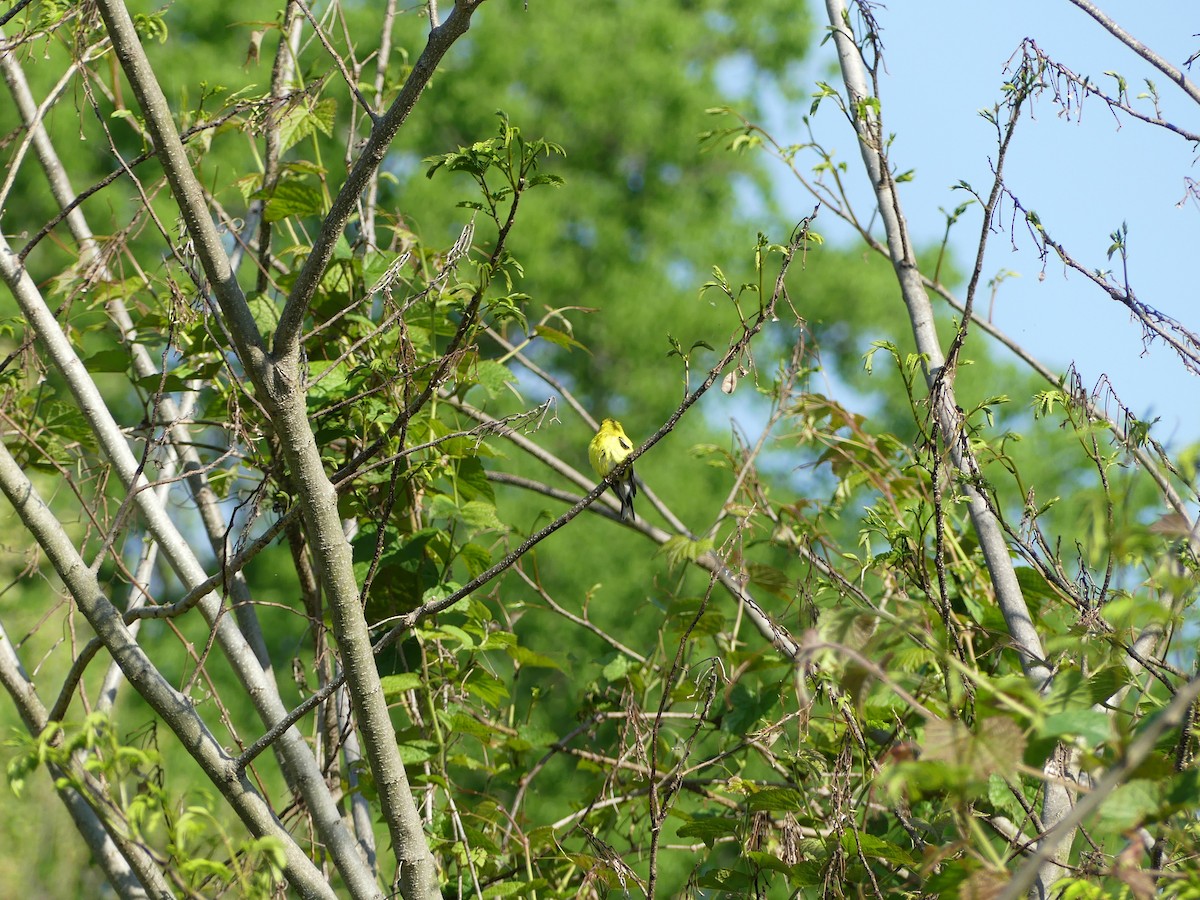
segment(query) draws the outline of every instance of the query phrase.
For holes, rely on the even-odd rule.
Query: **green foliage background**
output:
[[[564,185],[530,190],[510,242],[512,290],[490,289],[494,325],[530,357],[566,385],[594,416],[618,415],[635,442],[654,431],[708,366],[739,324],[734,306],[700,290],[717,265],[734,285],[753,280],[757,234],[781,242],[807,210],[779,208],[769,158],[699,140],[722,122],[705,110],[728,105],[758,121],[772,97],[796,102],[810,91],[794,74],[820,32],[792,2],[520,3],[492,0],[436,75],[387,159],[379,209],[386,240],[416,248],[410,285],[427,287],[480,195],[467,174],[445,170],[427,178],[428,159],[493,138],[502,120],[564,148],[538,162]],[[945,634],[930,601],[929,467],[911,338],[889,265],[858,251],[821,246],[791,269],[789,307],[754,348],[754,365],[732,396],[715,391],[637,466],[640,477],[700,536],[718,519],[739,463],[729,423],[750,435],[776,402],[787,408],[753,479],[759,497],[794,520],[751,520],[729,555],[745,565],[781,626],[861,648],[941,711],[954,710],[990,738],[1009,738],[1005,700],[1034,704],[1003,654],[1002,623],[986,603],[986,579],[969,536],[953,551],[954,610],[979,628],[980,651],[994,665],[976,697],[944,669]],[[793,672],[755,635],[730,636],[739,611],[718,590],[687,643],[688,679],[664,687],[663,671],[707,591],[707,574],[677,565],[642,536],[598,516],[582,516],[540,545],[523,566],[547,593],[647,659],[640,662],[558,617],[513,573],[381,658],[396,700],[433,673],[457,690],[454,708],[420,723],[395,715],[412,770],[431,779],[452,771],[457,789],[473,800],[471,842],[482,853],[496,842],[493,800],[509,800],[549,745],[589,716],[606,717],[581,744],[606,756],[630,740],[621,714],[632,703],[651,710],[664,689],[685,710],[725,665],[696,755],[713,754],[761,728],[799,716]],[[1109,527],[1079,531],[1077,522],[1103,509],[1103,487],[1085,457],[1093,431],[1056,415],[1034,421],[1035,381],[972,342],[957,390],[1001,505],[1018,521],[1030,486],[1041,501],[1061,498],[1043,519],[1051,533],[1078,534],[1082,568],[1097,579],[1105,553],[1121,545],[1129,584],[1148,559],[1154,492],[1110,448],[1102,462],[1123,502]],[[448,443],[417,461],[385,532],[387,551],[368,609],[373,618],[408,610],[427,591],[461,584],[564,509],[555,499],[486,482],[483,470],[501,470],[577,490],[501,441]],[[868,738],[853,750],[837,714],[816,716],[805,735],[775,726],[782,775],[758,758],[729,761],[712,781],[741,803],[735,813],[681,800],[665,839],[696,848],[666,857],[660,890],[674,895],[699,873],[709,888],[748,893],[775,866],[767,852],[741,853],[761,815],[804,817],[811,810],[788,789],[831,781],[844,754],[886,753],[909,711],[856,664],[828,663],[841,700],[818,685],[819,702],[852,707]],[[185,126],[265,89],[274,42],[275,4],[246,0],[233,15],[219,4],[142,5],[149,48]],[[389,382],[391,363],[407,352],[436,358],[461,314],[469,274],[415,326],[412,347],[385,342],[370,362],[330,378],[310,398],[334,469],[391,414],[398,395],[382,392],[344,416],[317,418],[342,397]],[[289,158],[288,189],[274,194],[289,265],[298,265],[322,204],[340,181],[350,100],[334,74]],[[21,809],[45,809],[34,831],[15,815],[0,823],[0,841],[32,850],[0,854],[0,880],[27,895],[92,896],[98,884],[43,783],[32,779]],[[163,298],[168,262],[141,281],[132,259],[162,259],[161,238],[146,226],[115,263],[156,349],[179,322],[194,374],[212,375],[203,416],[219,422],[239,405],[239,391],[218,375],[219,344],[198,312],[184,317]],[[915,763],[881,786],[914,807],[931,846],[959,838],[966,806],[939,800],[979,794],[1014,814],[992,771],[942,771]],[[274,658],[311,675],[310,631],[286,547],[277,547],[248,570]],[[522,810],[533,830],[570,814],[612,789],[604,765],[559,753],[539,773]],[[818,884],[839,860],[846,878],[862,876],[862,857],[909,867],[904,828],[874,820],[835,847],[805,844],[789,884]],[[219,202],[237,216],[259,183],[254,149],[239,118],[207,139],[195,165]],[[5,622],[19,622],[25,658],[47,657],[46,682],[61,676],[60,633],[39,620],[57,590],[50,580],[0,595]],[[526,410],[551,392],[524,374],[497,388],[478,372],[504,351],[481,334],[480,368],[463,365],[457,396],[500,416]],[[352,227],[338,253],[314,325],[379,275],[389,258],[363,253]],[[61,146],[78,147],[73,173],[107,174],[106,137],[90,116],[60,103],[50,123]],[[797,544],[837,547],[848,577],[891,601],[880,625],[804,563]],[[591,429],[561,403],[532,439],[581,470]],[[355,560],[367,571],[387,476],[345,497],[345,512],[362,520]],[[95,365],[116,347],[92,298],[73,297],[66,316]],[[1046,580],[1025,570],[1058,646],[1078,645],[1082,631]],[[428,29],[421,9],[400,16],[390,83],[400,84]],[[274,455],[264,441],[223,474],[230,496],[245,501]],[[170,628],[148,625],[142,640],[177,685],[192,673]],[[142,151],[118,88],[98,100],[123,156]],[[203,798],[180,751],[164,740],[159,770],[174,797]],[[83,204],[91,221],[123,228],[133,193],[122,184]],[[10,394],[16,413],[34,422],[63,395],[52,373],[36,390]],[[610,843],[645,826],[640,812],[611,807],[588,820]],[[50,38],[23,59],[42,96],[66,51]],[[47,285],[70,263],[70,251],[46,240],[29,259],[38,280]],[[35,228],[55,211],[41,184],[24,184],[14,205]],[[780,389],[781,367],[802,326],[810,349],[793,392]],[[466,420],[444,407],[414,425],[410,442],[443,436]],[[108,394],[132,423],[147,400],[117,369]],[[350,324],[310,350],[314,371],[335,359],[364,323]],[[1113,647],[1100,639],[1066,664],[1081,671],[1114,671]],[[351,35],[377,35],[378,9],[358,4],[343,9]],[[74,462],[70,415],[44,428],[47,447]],[[313,86],[328,66],[322,48],[310,42],[301,61],[302,84]],[[17,542],[4,547],[4,574],[15,577],[26,561]],[[561,855],[584,869],[589,846],[575,834]],[[251,30],[266,27],[262,60],[244,62]],[[363,61],[377,48],[334,38],[337,49]],[[229,707],[238,733],[257,734],[249,710]],[[489,248],[498,230],[477,214],[477,246]],[[448,855],[456,841],[444,812],[434,827]],[[181,639],[203,646],[206,630],[185,619]],[[169,229],[175,215],[164,193],[153,202]],[[281,790],[273,762],[260,762],[269,791]],[[0,134],[15,130],[15,113],[0,103]],[[275,313],[270,293],[255,301],[265,326]],[[226,697],[230,678],[216,663],[208,674]],[[895,346],[877,352],[869,372],[862,359],[881,338]],[[735,530],[728,518],[710,537],[718,546]],[[670,346],[693,347],[689,373]],[[159,175],[153,160],[137,170],[147,184]],[[126,589],[116,571],[104,572],[117,597]],[[124,721],[150,718],[131,700]],[[61,8],[43,2],[29,16],[52,16]],[[293,704],[313,685],[286,685]],[[733,498],[735,509],[750,509],[749,488]],[[54,866],[37,849],[64,846]],[[644,500],[638,515],[663,524]],[[1082,699],[1054,700],[1078,714]],[[287,484],[271,482],[283,509]],[[27,388],[10,369],[8,388]],[[663,736],[664,759],[679,746]],[[80,542],[96,543],[80,521]]]

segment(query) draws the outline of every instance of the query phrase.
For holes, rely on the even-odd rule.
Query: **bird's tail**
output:
[[[634,521],[636,517],[633,506],[633,501],[637,491],[636,483],[632,475],[626,480],[617,482],[614,486],[614,490],[618,497],[621,505],[620,512],[620,518],[622,522]]]

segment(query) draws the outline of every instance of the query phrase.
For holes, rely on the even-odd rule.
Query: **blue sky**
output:
[[[990,160],[996,155],[995,130],[977,113],[999,101],[1008,63],[1029,36],[1052,58],[1108,88],[1116,84],[1104,71],[1119,71],[1136,97],[1148,76],[1158,88],[1164,119],[1200,132],[1200,107],[1067,0],[1010,0],[1003,4],[910,0],[878,9],[887,69],[881,92],[885,130],[896,135],[891,159],[898,170],[916,169],[914,181],[902,187],[901,198],[913,237],[921,244],[941,239],[944,214],[968,198],[951,187],[962,179],[986,196],[991,184]],[[1095,99],[1084,104],[1082,118],[1065,119],[1046,96],[1020,125],[1005,169],[1008,183],[1025,207],[1036,210],[1049,232],[1088,268],[1115,268],[1106,257],[1111,233],[1125,222],[1129,228],[1130,280],[1139,299],[1200,332],[1200,203],[1185,199],[1185,178],[1200,180],[1198,149],[1162,129],[1115,117]],[[1161,342],[1147,348],[1126,310],[1053,258],[1043,268],[1020,221],[1015,250],[1008,234],[993,234],[983,267],[984,282],[1003,269],[1018,273],[1004,282],[996,295],[993,321],[1055,371],[1074,363],[1087,387],[1107,376],[1126,405],[1142,418],[1162,417],[1154,435],[1174,447],[1200,440],[1200,383]],[[1138,4],[1101,0],[1101,7],[1127,31],[1179,68],[1200,48],[1200,7],[1192,0]],[[816,136],[850,165],[850,174],[864,208],[869,193],[851,130],[830,105],[813,120]],[[978,206],[958,224],[950,239],[961,267],[974,259],[981,221]],[[828,43],[813,52],[805,75],[833,82],[834,52]],[[807,111],[807,103],[771,124],[784,143],[804,139],[798,116]],[[826,215],[819,229],[833,240],[843,234]],[[812,3],[817,22],[824,22],[824,3]],[[1200,62],[1189,75],[1200,82]],[[977,301],[987,308],[986,288]],[[812,201],[795,197],[800,209]]]

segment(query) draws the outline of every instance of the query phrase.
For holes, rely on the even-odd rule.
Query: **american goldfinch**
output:
[[[589,445],[589,459],[594,470],[602,479],[608,477],[615,467],[629,456],[633,449],[633,445],[618,421],[606,417]],[[623,471],[623,475],[612,485],[621,505],[620,516],[622,521],[634,520],[633,499],[637,491],[632,465]]]

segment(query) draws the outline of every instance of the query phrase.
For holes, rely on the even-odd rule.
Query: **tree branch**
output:
[[[1089,0],[1068,0],[1073,4],[1093,18],[1116,38],[1165,75],[1178,86],[1196,103],[1200,105],[1200,88],[1186,77],[1182,71],[1173,66],[1148,47],[1126,32],[1115,22],[1107,16]]]
[[[360,196],[383,160],[392,141],[412,110],[446,52],[469,29],[471,17],[483,0],[457,0],[450,16],[439,26],[431,30],[425,49],[415,64],[403,88],[386,113],[378,118],[359,157],[333,202],[287,300],[271,345],[277,358],[296,352],[304,319],[321,278],[331,258],[335,244],[358,205]]]
[[[178,692],[164,679],[130,633],[119,612],[105,596],[95,576],[76,551],[70,539],[4,445],[0,444],[0,487],[30,533],[34,536],[72,597],[132,685],[166,723],[252,833],[257,837],[271,836],[280,842],[290,883],[306,897],[334,899],[335,895],[326,878],[311,862],[275,817],[273,811],[245,776],[236,772],[233,762],[197,714],[192,699]]]
[[[144,514],[151,508],[158,513],[147,517],[160,526],[149,530],[156,545],[166,545],[168,560],[190,592],[173,611],[177,614],[199,602],[206,621],[217,629],[222,648],[268,729],[287,714],[272,674],[245,580],[237,572],[269,540],[256,542],[213,578],[205,578],[202,568],[165,514],[162,496],[138,496],[138,502]],[[373,876],[362,867],[353,838],[346,829],[311,749],[297,730],[289,730],[278,745],[288,786],[303,797],[318,831],[353,896],[367,898],[382,896]],[[188,484],[218,559],[227,563],[225,541],[226,527],[218,499],[210,487],[174,399],[160,394],[157,406],[175,448],[181,454]],[[85,262],[103,266],[100,253],[82,211],[69,205],[75,192],[41,121],[27,121],[41,162]],[[83,368],[35,291],[24,285],[9,262],[6,245],[0,248],[0,267],[15,296],[22,297],[31,321],[44,340],[59,348],[58,357],[79,375]],[[125,472],[137,471],[128,467],[133,458],[90,379],[80,377],[76,394],[82,409],[93,410],[94,427],[103,445],[125,457]],[[135,326],[122,301],[116,297],[105,306],[123,340],[128,342],[136,374],[141,377],[160,374],[148,350],[135,340]],[[16,61],[4,56],[6,79],[24,115],[36,108]],[[234,598],[238,621],[249,631],[243,634],[223,612],[221,603],[211,592],[219,584],[225,585]],[[160,613],[162,606],[126,611],[126,621]],[[70,699],[69,677],[55,709]],[[72,669],[80,676],[88,661],[83,654]],[[141,495],[151,494],[125,480],[127,488]],[[253,639],[254,649],[247,644],[246,633]]]
[[[140,43],[128,11],[121,0],[97,0],[97,5],[114,48],[141,108],[146,124],[158,151],[158,155],[206,276],[231,330],[242,362],[252,371],[261,368],[265,358],[265,349],[244,294],[235,278],[204,199],[204,193],[185,150],[161,87]]]
[[[883,152],[882,127],[868,100],[872,99],[862,55],[848,27],[848,16],[843,0],[826,0],[826,9],[848,95],[847,108],[859,137],[860,152],[877,199],[877,204],[886,232],[889,252],[908,312],[918,351],[924,359],[925,376],[931,395],[934,419],[945,440],[953,467],[964,476],[963,490],[968,499],[969,511],[1003,616],[1021,659],[1023,669],[1039,689],[1046,685],[1050,676],[1039,637],[1021,591],[1003,531],[983,494],[972,484],[979,470],[964,441],[954,393],[952,372],[944,371],[945,361],[936,331],[934,314],[924,287]]]

